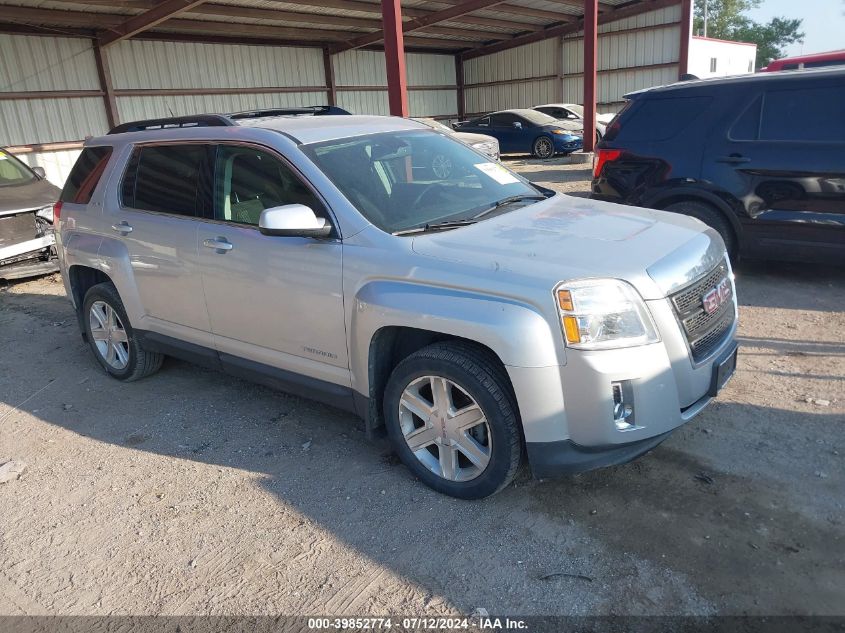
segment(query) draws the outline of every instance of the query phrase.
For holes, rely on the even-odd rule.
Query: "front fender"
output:
[[[491,349],[505,365],[528,368],[553,366],[564,364],[560,330],[553,330],[545,318],[531,306],[508,298],[481,294],[452,288],[433,287],[405,282],[383,280],[370,282],[361,287],[354,297],[351,307],[350,328],[350,344],[352,379],[353,387],[362,394],[369,394],[369,345],[379,329],[392,326],[414,328],[458,337],[477,342]]]

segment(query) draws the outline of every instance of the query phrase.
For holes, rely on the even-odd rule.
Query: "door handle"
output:
[[[739,155],[730,155],[716,158],[717,162],[732,164],[742,164],[751,162],[750,158]]]
[[[224,238],[220,237],[212,240],[211,238],[203,240],[203,244],[205,247],[215,249],[219,253],[224,253],[233,249],[233,245]]]
[[[123,235],[127,235],[133,231],[133,227],[124,221],[117,224],[113,224],[111,227],[114,231],[122,234]]]

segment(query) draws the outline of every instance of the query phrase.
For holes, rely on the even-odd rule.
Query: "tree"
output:
[[[774,17],[767,23],[758,23],[748,17],[745,12],[760,6],[762,0],[695,0],[693,32],[699,34],[704,32],[704,8],[707,4],[707,36],[719,39],[752,43],[757,45],[756,68],[764,67],[771,61],[785,56],[784,46],[803,42],[804,34],[801,30],[802,20],[782,17]]]

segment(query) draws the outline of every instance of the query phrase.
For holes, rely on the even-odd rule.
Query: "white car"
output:
[[[571,127],[567,128],[578,133],[583,134],[583,125],[584,109],[582,105],[576,104],[545,104],[534,106],[532,109],[545,113],[561,121],[569,123]],[[597,140],[600,140],[604,135],[606,126],[611,122],[615,115],[614,113],[596,114]]]
[[[498,140],[492,136],[481,134],[457,131],[447,126],[432,118],[413,118],[412,120],[422,123],[436,130],[447,134],[482,153],[494,160],[498,161],[500,157],[500,149]]]

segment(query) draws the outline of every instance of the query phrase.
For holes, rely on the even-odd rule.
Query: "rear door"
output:
[[[337,238],[319,239],[263,235],[258,229],[259,218],[264,209],[290,204],[304,204],[323,217],[328,217],[324,203],[298,173],[279,155],[267,149],[250,145],[223,145],[217,149],[214,194],[214,217],[202,222],[198,237],[203,284],[216,347],[230,369],[268,373],[268,368],[290,373],[278,373],[282,381],[291,378],[291,373],[334,384],[350,385],[342,289],[342,244]]]
[[[144,312],[142,322],[134,325],[138,329],[150,330],[205,347],[212,348],[208,314],[203,293],[197,248],[198,217],[211,205],[210,185],[213,145],[198,143],[139,144],[133,151],[121,183],[121,203],[118,208],[105,210],[113,238],[123,241],[128,251],[134,280]]]
[[[812,261],[845,261],[845,110],[845,85],[832,79],[808,78],[806,82],[758,82],[759,88],[745,96],[733,112],[735,119],[724,127],[726,133],[711,136],[703,164],[703,177],[729,192],[743,206],[744,253],[755,256]]]

